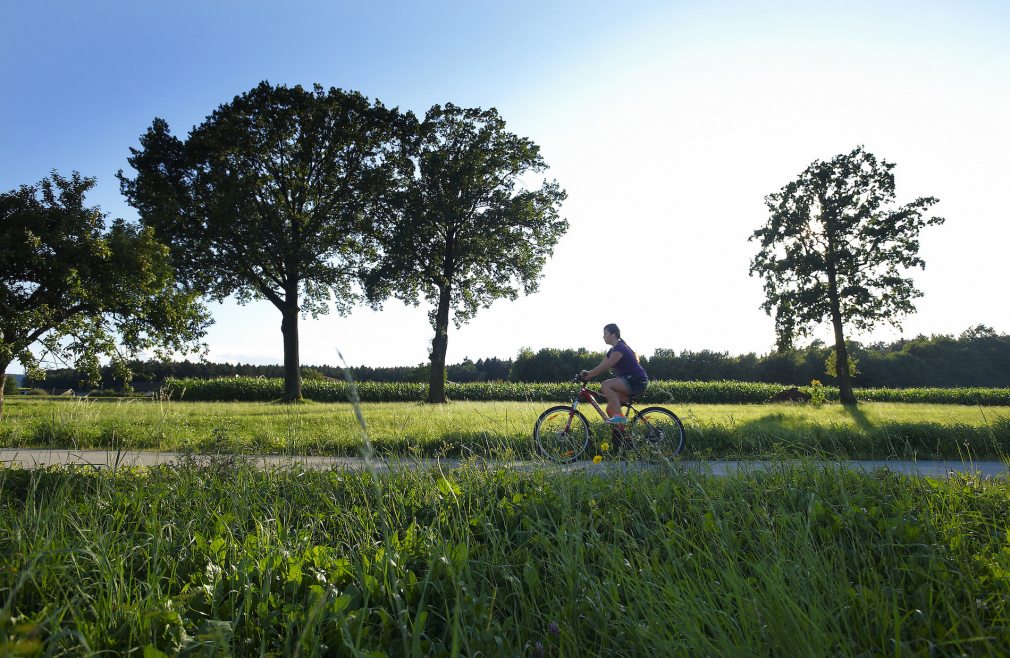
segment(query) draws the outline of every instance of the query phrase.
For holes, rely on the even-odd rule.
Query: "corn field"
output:
[[[681,403],[714,404],[741,404],[762,403],[786,387],[775,384],[728,381],[701,382],[679,381],[654,381],[638,399],[643,404]],[[192,379],[168,380],[162,394],[190,401],[267,401],[279,399],[283,394],[283,379],[233,377],[206,380]],[[570,383],[475,382],[471,383],[446,383],[446,393],[450,400],[481,402],[513,401],[566,402],[574,397],[576,386]],[[855,389],[856,398],[866,401],[991,406],[1010,406],[1010,389],[978,388],[912,388],[908,389]],[[414,383],[357,382],[359,398],[364,402],[417,402],[426,400],[427,385]],[[336,381],[303,381],[302,394],[307,399],[320,402],[341,402],[347,400],[348,383]],[[838,401],[838,388],[824,387],[827,400]],[[799,387],[808,392],[810,387]]]

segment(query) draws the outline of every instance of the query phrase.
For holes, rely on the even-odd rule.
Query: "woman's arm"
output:
[[[623,356],[623,354],[615,349],[611,354],[602,361],[601,364],[591,370],[584,370],[579,374],[584,378],[591,378],[612,368]]]

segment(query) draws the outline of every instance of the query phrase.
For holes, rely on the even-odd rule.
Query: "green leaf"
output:
[[[437,487],[442,494],[446,496],[453,495],[457,496],[461,495],[461,489],[455,484],[444,478],[440,478],[437,482]]]
[[[540,575],[538,570],[531,563],[525,563],[523,570],[524,579],[528,587],[534,588],[540,583]]]

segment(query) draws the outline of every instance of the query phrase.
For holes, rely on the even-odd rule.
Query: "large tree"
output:
[[[16,358],[33,380],[44,379],[43,362],[70,362],[85,375],[85,382],[97,386],[101,356],[109,356],[118,375],[129,377],[127,361],[150,349],[165,359],[170,352],[195,350],[210,317],[197,302],[195,295],[177,286],[166,247],[156,242],[150,230],[116,219],[109,228],[99,207],[86,207],[84,194],[95,185],[95,179],[82,177],[76,172],[66,179],[55,172],[35,186],[25,186],[0,195],[0,379]],[[4,401],[0,390],[0,414]]]
[[[923,219],[926,212],[938,199],[923,196],[903,206],[894,207],[895,195],[894,164],[878,159],[860,147],[847,154],[841,154],[828,161],[814,161],[797,179],[764,199],[770,212],[767,224],[750,237],[762,246],[751,262],[750,274],[763,276],[766,299],[762,307],[770,314],[775,309],[779,350],[791,349],[795,336],[808,335],[815,325],[829,320],[834,330],[836,374],[842,403],[855,404],[844,337],[846,326],[864,331],[884,321],[900,328],[900,319],[916,310],[912,300],[922,296],[911,278],[903,277],[901,270],[926,266],[919,254],[919,231],[926,225],[943,224],[944,218]]]
[[[141,150],[132,149],[129,161],[138,174],[132,179],[119,174],[123,194],[140,213],[141,221],[171,247],[174,264],[192,288],[220,302],[232,294],[242,304],[254,299],[267,299],[280,310],[284,352],[285,400],[301,398],[298,333],[298,316],[326,314],[331,300],[342,316],[360,299],[354,282],[376,254],[370,231],[374,207],[396,176],[399,150],[392,148],[401,122],[414,120],[356,93],[334,89],[271,86],[267,81],[216,110],[183,141],[171,135],[166,121],[157,118],[141,140]]]
[[[457,328],[498,298],[516,299],[520,284],[527,295],[536,291],[543,266],[561,236],[567,231],[568,223],[557,214],[566,194],[557,183],[544,181],[538,189],[527,189],[521,184],[525,175],[548,169],[535,143],[505,130],[505,123],[496,110],[464,109],[450,104],[432,107],[417,128],[419,137],[412,152],[417,168],[415,176],[405,182],[384,235],[383,259],[368,279],[369,296],[376,301],[390,295],[416,305],[422,297],[433,305],[429,316],[434,332],[430,357],[431,369],[428,402],[445,402],[444,376],[450,314]]]

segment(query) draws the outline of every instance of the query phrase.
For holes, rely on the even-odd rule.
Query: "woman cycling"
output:
[[[636,395],[646,390],[648,383],[648,376],[640,364],[636,354],[620,337],[620,330],[616,324],[611,323],[605,326],[603,332],[603,339],[611,347],[602,363],[591,370],[581,370],[580,377],[591,378],[612,368],[617,376],[602,383],[602,391],[608,400],[607,411],[610,417],[605,423],[612,424],[623,424],[628,421],[621,412],[621,403],[627,400],[628,395]]]

